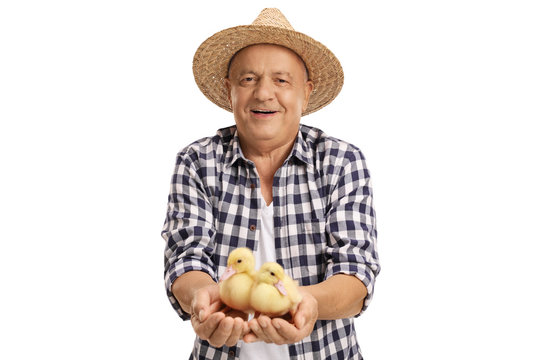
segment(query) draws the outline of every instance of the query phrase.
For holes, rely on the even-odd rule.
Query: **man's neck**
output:
[[[281,144],[277,144],[270,141],[249,141],[249,139],[242,139],[240,136],[240,145],[243,153],[246,158],[252,161],[256,164],[260,164],[273,169],[274,173],[283,163],[293,148],[296,138],[296,136]]]

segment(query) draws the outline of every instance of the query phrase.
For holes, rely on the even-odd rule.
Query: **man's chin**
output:
[[[254,124],[249,128],[245,130],[247,130],[245,135],[250,137],[252,140],[259,141],[265,141],[273,139],[277,137],[283,132],[279,130],[278,126],[274,123],[275,124]]]

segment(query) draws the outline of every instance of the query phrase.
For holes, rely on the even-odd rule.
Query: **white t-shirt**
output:
[[[262,203],[260,236],[258,249],[254,252],[255,260],[255,268],[257,269],[266,262],[276,262],[276,254],[274,240],[273,204],[267,205],[263,198]],[[261,341],[253,343],[241,343],[240,360],[249,360],[253,359],[262,360],[289,359],[289,354],[288,345],[284,345],[268,344]],[[252,316],[250,315],[250,321]]]

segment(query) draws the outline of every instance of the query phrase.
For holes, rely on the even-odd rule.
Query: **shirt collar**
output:
[[[305,134],[301,130],[302,125],[301,124],[294,144],[291,152],[285,161],[289,161],[292,157],[296,157],[299,160],[308,165],[312,165],[312,158],[310,154],[309,148],[304,138]]]
[[[302,125],[301,124],[295,142],[291,151],[285,162],[290,161],[291,158],[294,157],[308,165],[312,165],[312,158],[310,155],[309,148],[304,138],[304,135],[301,130]],[[230,167],[236,163],[240,158],[249,163],[253,163],[245,157],[242,152],[239,139],[238,134],[236,127],[234,127],[232,140],[229,146],[225,155],[225,163],[227,167]]]
[[[233,127],[233,136],[230,145],[227,150],[225,157],[225,163],[227,167],[229,167],[236,163],[240,159],[244,159],[245,161],[249,161],[244,156],[241,150],[238,134],[236,127]]]

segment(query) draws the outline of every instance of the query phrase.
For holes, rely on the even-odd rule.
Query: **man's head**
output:
[[[343,71],[338,60],[332,52],[322,44],[305,34],[295,31],[283,14],[277,9],[265,8],[251,25],[243,25],[223,30],[210,37],[199,46],[193,58],[193,71],[196,83],[205,96],[217,105],[227,110],[232,111],[228,90],[223,85],[223,80],[227,78],[231,63],[236,61],[236,56],[252,46],[259,44],[270,44],[279,45],[291,50],[303,60],[305,68],[309,71],[309,78],[312,82],[313,90],[311,94],[309,103],[302,114],[306,115],[315,112],[330,103],[339,93],[343,84]]]
[[[257,141],[266,141],[271,139],[278,144],[288,143],[296,136],[300,119],[308,104],[310,95],[313,89],[313,83],[308,80],[306,68],[301,58],[291,50],[281,46],[266,44],[257,44],[242,49],[234,56],[230,64],[228,76],[225,80],[228,96],[240,136]]]

